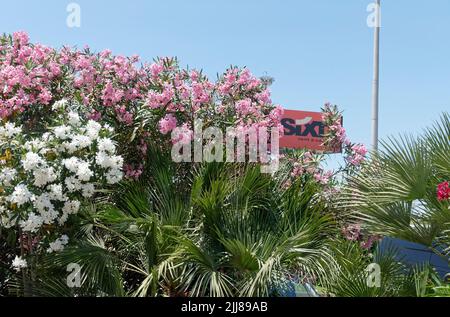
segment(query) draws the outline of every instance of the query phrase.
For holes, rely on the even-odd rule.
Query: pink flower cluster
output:
[[[162,134],[167,134],[172,131],[177,127],[177,119],[171,114],[167,114],[164,118],[160,120],[159,125],[159,130],[161,133]]]
[[[318,164],[314,157],[314,154],[310,152],[304,152],[300,158],[290,158],[293,167],[291,173],[291,177],[293,178],[297,178],[303,176],[304,174],[308,174],[313,175],[317,172]]]
[[[377,242],[378,242],[383,238],[377,235],[372,235],[368,237],[366,241],[361,241],[361,243],[360,244],[363,249],[368,250],[372,249],[373,245]]]
[[[450,188],[448,180],[438,185],[437,190],[437,197],[439,201],[445,201],[450,199]]]
[[[126,164],[125,163],[124,168],[125,177],[129,179],[135,179],[135,180],[139,179],[143,172],[144,167],[142,163],[136,166],[130,164]]]
[[[345,160],[351,167],[358,167],[365,161],[368,152],[365,146],[361,144],[354,144],[348,139],[345,128],[342,125],[342,113],[338,110],[337,106],[326,103],[322,109],[323,114],[322,119],[328,131],[325,139],[324,146],[334,149],[337,148],[343,148],[345,155],[346,155]]]
[[[234,126],[241,129],[278,127],[283,131],[280,123],[283,112],[281,106],[274,106],[270,98],[270,93],[264,83],[247,69],[233,67],[227,70],[216,82],[212,82],[198,70],[181,70],[176,59],[167,57],[156,59],[154,63],[138,65],[139,57],[114,56],[108,49],[96,54],[87,47],[82,50],[67,47],[57,50],[38,44],[30,43],[27,33],[17,32],[10,36],[0,36],[0,118],[19,120],[29,120],[30,116],[38,115],[35,110],[51,111],[53,102],[64,99],[77,100],[86,110],[86,116],[97,121],[105,121],[113,125],[120,135],[121,148],[130,167],[128,175],[135,175],[140,169],[142,141],[166,144],[168,149],[172,140],[170,135],[173,130],[178,130],[177,138],[186,142],[192,138],[192,128],[194,119],[201,119],[208,125],[214,125],[223,127]]]
[[[333,176],[333,172],[332,171],[329,171],[325,172],[318,172],[314,174],[314,178],[315,178],[317,182],[323,185],[327,185],[332,177]]]
[[[43,105],[48,105],[53,97],[53,93],[50,87],[50,83],[60,78],[62,66],[53,59],[55,52],[53,49],[38,44],[31,46],[29,43],[29,39],[27,34],[23,32],[16,32],[12,36],[0,37],[0,118],[5,118],[10,116],[15,112],[21,112],[25,110],[27,106],[39,103]]]
[[[143,69],[138,69],[133,65],[139,60],[136,56],[128,58],[121,56],[113,56],[110,51],[105,51],[99,54],[92,54],[88,47],[82,52],[65,47],[59,51],[39,44],[31,44],[26,33],[22,32],[17,32],[10,36],[0,37],[0,85],[3,89],[0,95],[0,117],[7,118],[14,114],[32,111],[34,107],[48,105],[54,101],[77,96],[80,102],[91,107],[97,118],[101,117],[95,110],[102,112],[109,112],[105,109],[111,107],[110,114],[115,115],[118,122],[130,125],[133,121],[134,114],[131,103],[141,97],[145,80],[142,80],[145,73]]]
[[[312,179],[319,184],[325,186],[329,185],[331,180],[333,177],[333,171],[324,171],[320,166],[320,158],[316,157],[312,152],[305,152],[301,153],[299,157],[290,157],[286,160],[291,164],[292,168],[290,174],[290,178],[285,185],[287,187],[291,185],[293,181],[299,178],[306,177]]]
[[[374,244],[375,243],[381,240],[381,237],[377,235],[370,235],[366,238],[362,232],[362,229],[360,224],[350,224],[342,229],[342,233],[347,240],[356,242],[359,241],[362,248],[366,250],[370,250]]]
[[[361,237],[361,225],[359,224],[351,224],[343,228],[342,231],[343,234],[346,239],[352,241],[358,241]]]
[[[185,123],[180,127],[177,128],[174,132],[175,132],[172,136],[171,141],[172,139],[172,143],[187,144],[193,140],[194,134],[192,130],[189,126],[189,125]]]
[[[248,69],[230,68],[219,80],[216,87],[220,101],[215,111],[223,115],[231,114],[234,119],[234,124],[244,129],[256,128],[257,131],[260,127],[277,127],[282,134],[284,130],[281,124],[281,120],[284,110],[279,106],[272,106],[272,102],[270,96],[270,91],[266,88],[261,80],[252,75]]]
[[[326,103],[322,109],[322,119],[328,131],[326,137],[324,144],[325,147],[334,148],[338,148],[348,141],[345,128],[342,125],[342,115],[335,105],[331,105],[330,103]]]
[[[365,161],[368,151],[365,146],[366,145],[358,144],[350,145],[347,146],[349,146],[350,155],[346,157],[346,161],[351,165],[354,166],[358,166]]]

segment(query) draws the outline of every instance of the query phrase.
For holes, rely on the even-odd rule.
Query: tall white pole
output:
[[[377,14],[376,21],[374,29],[374,74],[372,88],[372,143],[373,151],[376,152],[378,151],[379,136],[379,77],[380,43],[380,39],[381,17],[381,5],[380,0],[376,0],[377,9],[376,14]]]

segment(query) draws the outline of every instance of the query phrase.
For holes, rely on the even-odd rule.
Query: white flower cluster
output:
[[[18,224],[24,232],[36,233],[45,225],[64,225],[71,215],[78,213],[82,201],[93,197],[97,187],[103,184],[117,184],[123,177],[122,169],[123,163],[123,157],[116,155],[116,146],[111,137],[113,130],[108,126],[104,126],[92,120],[84,120],[77,112],[64,111],[68,101],[63,100],[54,104],[54,109],[60,111],[57,124],[39,137],[32,138],[24,134],[20,128],[9,122],[0,126],[0,155],[8,150],[12,157],[0,161],[0,226],[9,227]],[[67,240],[63,237],[50,244],[49,250],[58,251],[66,244]]]
[[[69,239],[67,235],[63,235],[55,241],[50,243],[49,246],[48,250],[47,248],[47,253],[59,252],[63,250],[64,250],[64,248],[68,243]]]
[[[27,263],[26,260],[20,257],[16,256],[12,263],[12,267],[16,272],[20,272],[22,269],[27,267]]]
[[[14,123],[7,122],[4,126],[0,126],[0,139],[10,139],[22,133],[22,131],[21,127],[16,127]]]

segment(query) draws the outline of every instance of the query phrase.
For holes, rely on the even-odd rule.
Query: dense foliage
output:
[[[138,65],[139,57],[114,56],[109,50],[97,53],[65,47],[59,50],[30,42],[26,33],[18,32],[0,38],[0,294],[18,296],[287,296],[297,284],[312,284],[325,296],[404,296],[447,295],[448,290],[429,265],[412,268],[398,262],[394,254],[377,251],[378,241],[386,235],[424,244],[440,255],[448,258],[449,232],[449,116],[444,114],[442,122],[418,140],[393,141],[385,145],[385,151],[367,158],[367,148],[348,139],[337,107],[327,103],[322,109],[326,127],[324,147],[342,149],[344,166],[331,172],[323,167],[326,154],[287,150],[280,158],[280,169],[272,174],[261,173],[261,163],[186,162],[177,164],[170,155],[174,143],[191,143],[195,139],[194,122],[201,119],[203,127],[234,128],[241,132],[279,128],[284,109],[272,103],[266,81],[257,78],[247,69],[232,67],[212,82],[201,71],[181,69],[175,58],[158,58],[151,64]],[[375,263],[383,270],[380,285],[369,286],[367,268]]]

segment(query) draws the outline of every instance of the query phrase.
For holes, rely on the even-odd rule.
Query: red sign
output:
[[[280,140],[280,148],[297,149],[306,149],[312,151],[334,153],[340,153],[342,149],[337,149],[333,150],[327,149],[322,145],[324,141],[324,136],[327,131],[322,119],[322,113],[318,112],[299,111],[289,110],[285,110],[283,118],[281,122],[284,128],[284,135]]]

